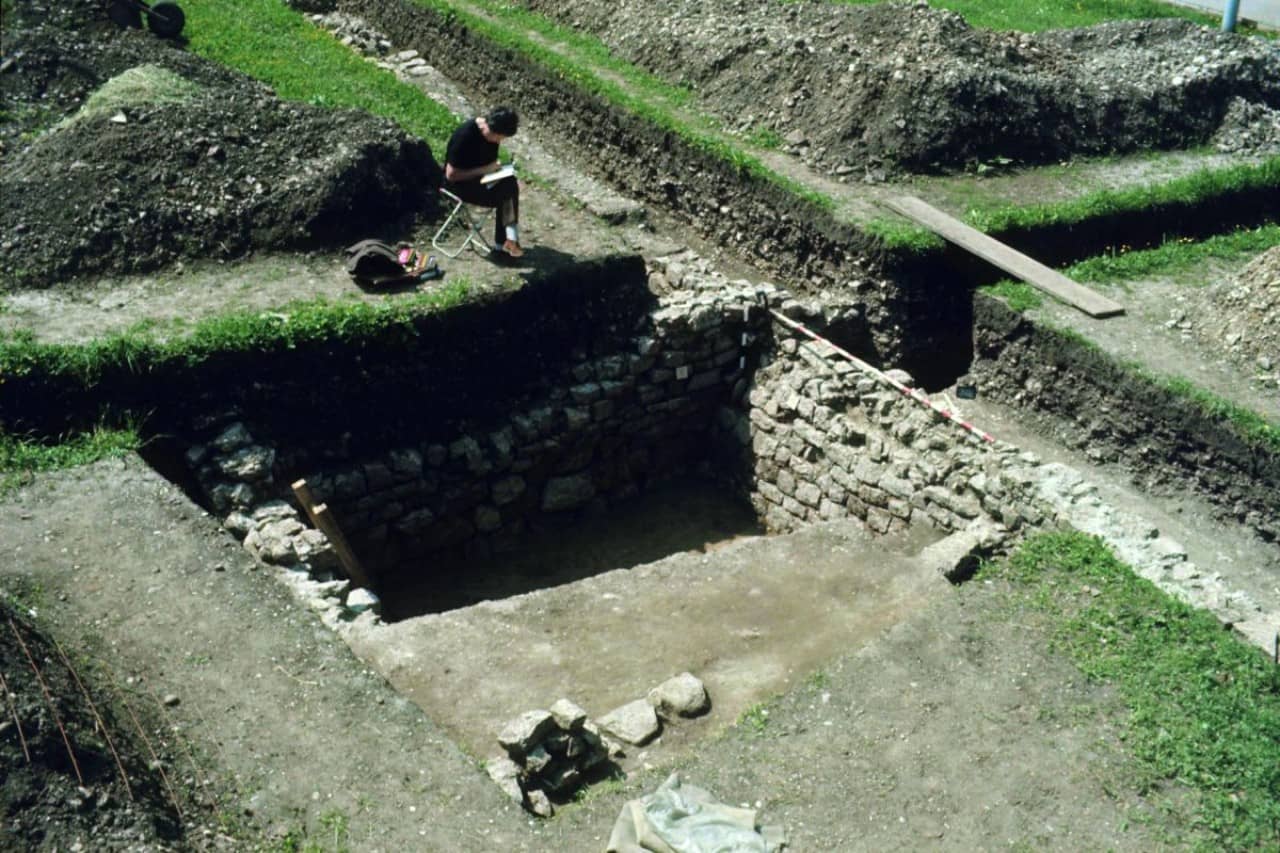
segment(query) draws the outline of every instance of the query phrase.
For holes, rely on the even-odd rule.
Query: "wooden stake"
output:
[[[333,546],[347,575],[355,585],[372,590],[373,586],[337,524],[336,520],[326,504],[316,504],[314,496],[305,480],[301,479],[292,484],[293,491],[315,527],[323,533]]]

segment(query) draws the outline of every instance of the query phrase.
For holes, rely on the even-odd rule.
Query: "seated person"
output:
[[[519,119],[514,110],[499,106],[483,116],[468,120],[458,127],[449,140],[446,151],[445,174],[445,187],[469,204],[496,208],[494,249],[518,258],[524,253],[520,246],[518,229],[519,189],[516,176],[509,176],[490,183],[480,183],[482,177],[501,168],[498,158],[500,142],[516,133]]]

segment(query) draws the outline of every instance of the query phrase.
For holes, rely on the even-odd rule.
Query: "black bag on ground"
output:
[[[400,260],[400,249],[377,240],[362,240],[344,250],[347,257],[346,271],[360,283],[383,283],[387,281],[408,277],[408,272]]]

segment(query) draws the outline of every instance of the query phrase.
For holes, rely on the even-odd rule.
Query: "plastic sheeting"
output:
[[[755,809],[733,807],[717,802],[709,792],[696,786],[683,784],[678,774],[672,774],[655,792],[625,804],[611,832],[607,853],[772,853],[781,850],[785,844],[781,831],[773,827],[757,828]]]

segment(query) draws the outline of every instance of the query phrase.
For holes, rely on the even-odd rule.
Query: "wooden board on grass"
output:
[[[1038,289],[1094,317],[1102,318],[1124,314],[1124,308],[1118,303],[1070,279],[1049,267],[969,226],[913,196],[899,196],[886,200],[886,204],[897,212],[915,221],[956,245],[972,253]]]

